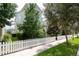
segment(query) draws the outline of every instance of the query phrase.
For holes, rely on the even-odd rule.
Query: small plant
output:
[[[22,34],[20,33],[16,33],[16,36],[18,40],[21,40],[22,38]]]
[[[12,41],[12,39],[11,41],[12,35],[8,33],[5,33],[3,37],[3,40],[7,42]]]
[[[46,37],[46,33],[43,29],[39,29],[37,33],[37,37],[40,38]]]
[[[12,37],[11,40],[12,42],[17,40],[17,37]]]

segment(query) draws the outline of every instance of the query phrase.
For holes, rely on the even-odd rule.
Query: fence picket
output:
[[[4,46],[6,46],[5,50],[5,54],[7,54],[7,42],[5,43],[6,45]]]
[[[1,41],[0,44],[0,56],[2,51],[1,50]]]
[[[8,43],[8,53],[10,53],[10,43]]]
[[[2,50],[2,55],[4,55],[4,43],[3,41]]]

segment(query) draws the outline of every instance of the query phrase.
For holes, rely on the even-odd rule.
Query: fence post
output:
[[[11,42],[12,46],[12,53],[13,51],[13,42]]]
[[[1,41],[0,43],[0,56],[1,54]]]
[[[25,50],[27,46],[27,43],[26,45],[27,41],[25,40]]]
[[[16,51],[18,51],[18,41],[16,41]]]
[[[9,43],[7,43],[7,53],[9,53]]]
[[[10,42],[10,48],[11,48],[10,52],[12,53],[12,42]]]
[[[15,41],[15,53],[16,51],[16,45],[17,45]]]
[[[5,54],[7,54],[7,41],[5,44]]]
[[[20,51],[22,46],[21,42],[22,41],[18,41],[20,42]]]
[[[14,53],[16,50],[16,43],[14,41]]]
[[[23,39],[22,41],[22,50],[23,48]]]
[[[3,41],[2,48],[2,55],[4,55],[4,48],[5,44],[4,46],[5,43]]]
[[[17,46],[17,50],[19,50],[19,41],[16,42],[18,42]]]

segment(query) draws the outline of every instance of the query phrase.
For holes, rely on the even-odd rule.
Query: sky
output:
[[[21,10],[25,4],[26,3],[16,3],[17,5],[18,6],[16,12],[17,10],[17,12]],[[37,4],[40,8],[42,11],[44,8],[43,3],[37,3]]]

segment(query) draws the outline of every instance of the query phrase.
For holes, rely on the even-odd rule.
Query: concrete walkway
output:
[[[65,42],[65,39],[61,40],[59,40],[54,42],[42,45],[35,47],[31,48],[21,51],[14,53],[6,55],[3,56],[32,56],[36,54],[45,50],[52,47],[64,42]]]

